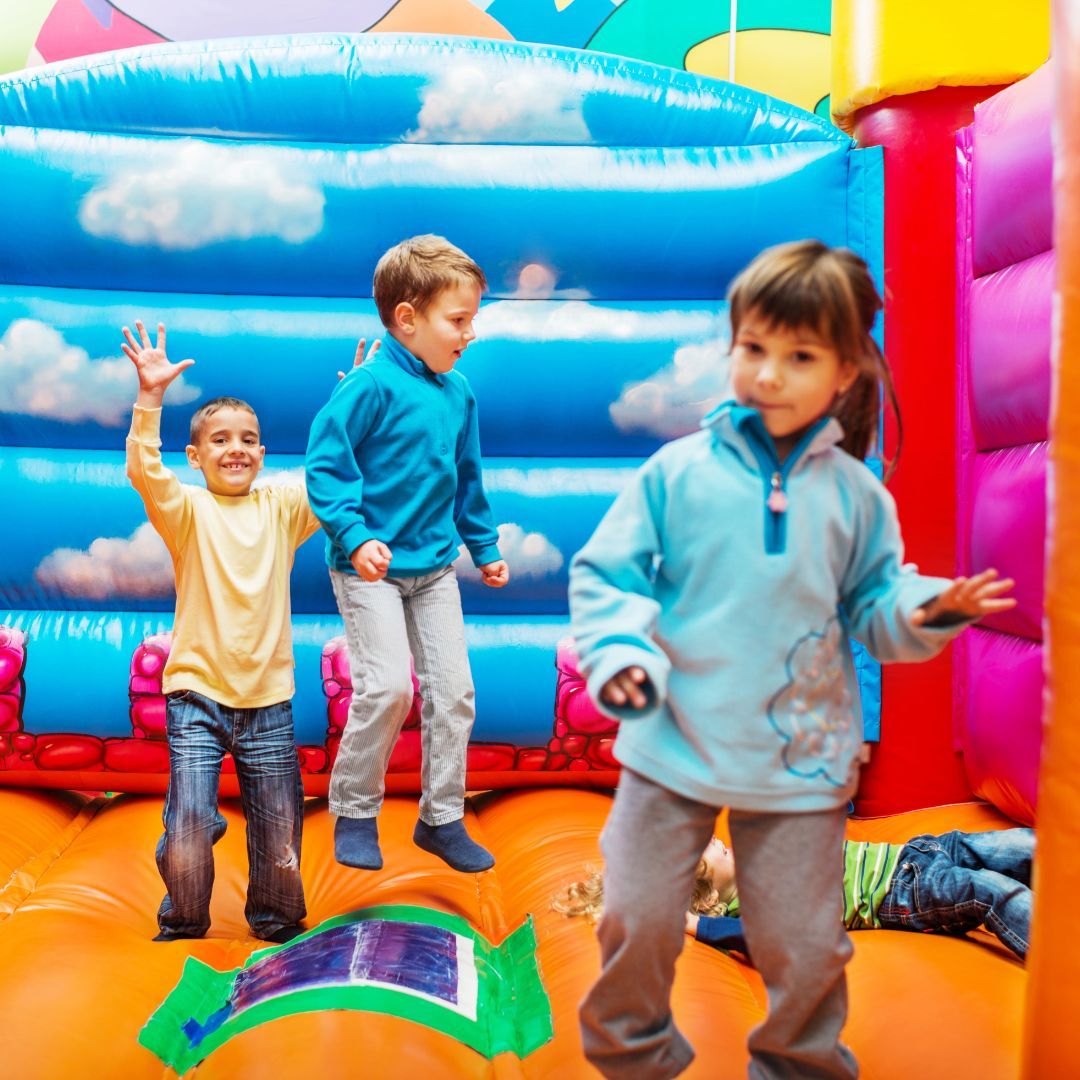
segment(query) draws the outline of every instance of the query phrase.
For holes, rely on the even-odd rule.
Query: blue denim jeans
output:
[[[170,777],[163,813],[165,831],[157,846],[157,864],[168,891],[158,911],[159,928],[164,936],[202,936],[210,926],[209,907],[214,877],[213,846],[226,831],[226,822],[218,810],[218,785],[223,754],[230,751],[235,761],[243,810],[246,819],[249,883],[245,913],[253,934],[261,939],[301,920],[306,913],[300,867],[303,814],[303,793],[289,700],[261,708],[231,708],[191,691],[179,691],[167,697],[167,729],[170,757]]]
[[[892,883],[878,913],[882,927],[961,934],[985,924],[1007,947],[1023,959],[1028,951],[1032,898],[1030,886],[1035,839],[1032,829],[1018,828],[971,834],[955,831],[938,836],[924,835],[913,838],[901,850]]]

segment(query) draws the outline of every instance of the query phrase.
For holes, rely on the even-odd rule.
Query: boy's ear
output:
[[[393,316],[395,327],[405,333],[410,334],[415,331],[416,310],[413,305],[407,302],[400,302],[394,307]]]
[[[201,470],[201,466],[198,457],[198,450],[196,446],[188,444],[185,449],[187,460],[190,467],[195,470]]]

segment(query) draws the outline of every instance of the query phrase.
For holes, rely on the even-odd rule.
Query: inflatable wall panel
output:
[[[961,371],[958,423],[960,445],[958,555],[960,573],[989,565],[1016,579],[1017,609],[983,621],[980,629],[959,639],[956,672],[959,707],[957,720],[967,774],[975,793],[994,802],[1017,821],[1034,821],[1041,730],[1044,554],[1046,530],[1046,472],[1050,369],[1051,307],[1055,269],[1051,183],[1052,78],[1048,66],[976,107],[974,123],[958,134],[958,348]]]
[[[855,247],[881,275],[881,159],[818,118],[738,86],[596,54],[478,40],[316,34],[300,38],[173,44],[73,61],[0,80],[0,346],[0,488],[19,528],[11,531],[0,573],[0,620],[19,633],[20,692],[0,739],[0,782],[142,791],[162,789],[164,755],[154,681],[173,604],[170,563],[124,474],[123,441],[136,381],[118,349],[120,325],[166,322],[171,356],[197,362],[169,392],[163,415],[165,462],[193,483],[180,455],[196,401],[228,392],[248,398],[259,414],[268,451],[266,483],[299,481],[309,425],[360,338],[379,334],[369,286],[376,257],[405,234],[445,233],[483,264],[491,285],[464,368],[478,395],[487,488],[514,578],[507,590],[484,590],[469,566],[459,566],[479,706],[469,780],[475,786],[554,781],[612,782],[610,751],[558,714],[557,643],[566,635],[567,565],[635,466],[665,440],[690,431],[726,391],[726,288],[732,276],[766,244],[808,235]],[[295,715],[309,793],[323,792],[339,726],[325,670],[340,632],[317,538],[298,552],[292,582],[297,683]],[[417,785],[415,732],[405,731],[391,786]],[[876,731],[877,668],[864,662],[868,732]]]

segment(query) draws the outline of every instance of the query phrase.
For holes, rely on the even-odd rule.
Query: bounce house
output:
[[[1015,27],[972,33],[973,3],[949,10],[935,52],[913,47],[911,4],[834,4],[832,122],[742,85],[595,52],[479,37],[334,33],[166,42],[62,61],[0,78],[0,486],[8,506],[0,581],[0,1057],[18,1077],[286,1076],[587,1077],[575,1012],[599,961],[592,927],[552,911],[551,897],[599,860],[597,841],[618,776],[614,724],[588,702],[568,633],[567,565],[636,466],[664,442],[691,431],[726,391],[726,288],[763,246],[810,235],[863,255],[888,299],[883,330],[907,426],[895,491],[910,555],[930,574],[990,565],[1017,579],[1018,608],[967,631],[950,654],[928,665],[884,672],[858,653],[865,737],[875,747],[847,829],[853,839],[904,841],[919,833],[1038,825],[1034,945],[1026,968],[990,935],[856,934],[846,1037],[868,1078],[1080,1076],[1067,1019],[1077,1007],[1068,899],[1075,887],[1078,733],[1068,714],[1080,583],[1066,554],[1078,535],[1075,347],[1080,319],[1080,65],[1080,20],[1061,4],[1052,66],[1046,12]],[[444,233],[484,266],[490,285],[464,367],[478,399],[487,488],[514,578],[507,590],[485,591],[464,556],[458,563],[478,709],[468,761],[468,829],[497,855],[494,870],[460,875],[411,844],[420,765],[419,698],[394,751],[380,827],[387,866],[367,873],[336,864],[326,788],[354,686],[318,538],[298,550],[292,577],[296,733],[307,800],[302,866],[313,937],[265,954],[243,919],[247,866],[235,771],[226,759],[211,931],[204,940],[152,943],[162,886],[154,860],[168,765],[161,677],[171,640],[173,567],[124,474],[124,437],[136,386],[118,331],[138,318],[167,324],[172,358],[197,360],[165,398],[164,463],[195,484],[181,453],[198,400],[237,393],[256,408],[268,451],[263,483],[300,483],[309,424],[361,339],[381,333],[369,286],[376,258],[404,235]],[[745,1076],[747,1034],[767,1009],[761,978],[741,959],[689,942],[679,964],[673,1009],[699,1055],[686,1076]],[[1059,130],[1055,187],[1050,131]]]

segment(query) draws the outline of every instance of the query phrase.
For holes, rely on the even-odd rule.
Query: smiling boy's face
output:
[[[264,463],[265,447],[261,445],[257,417],[248,410],[224,406],[204,419],[195,443],[186,447],[188,461],[191,467],[202,472],[208,489],[213,494],[224,496],[246,496]]]

